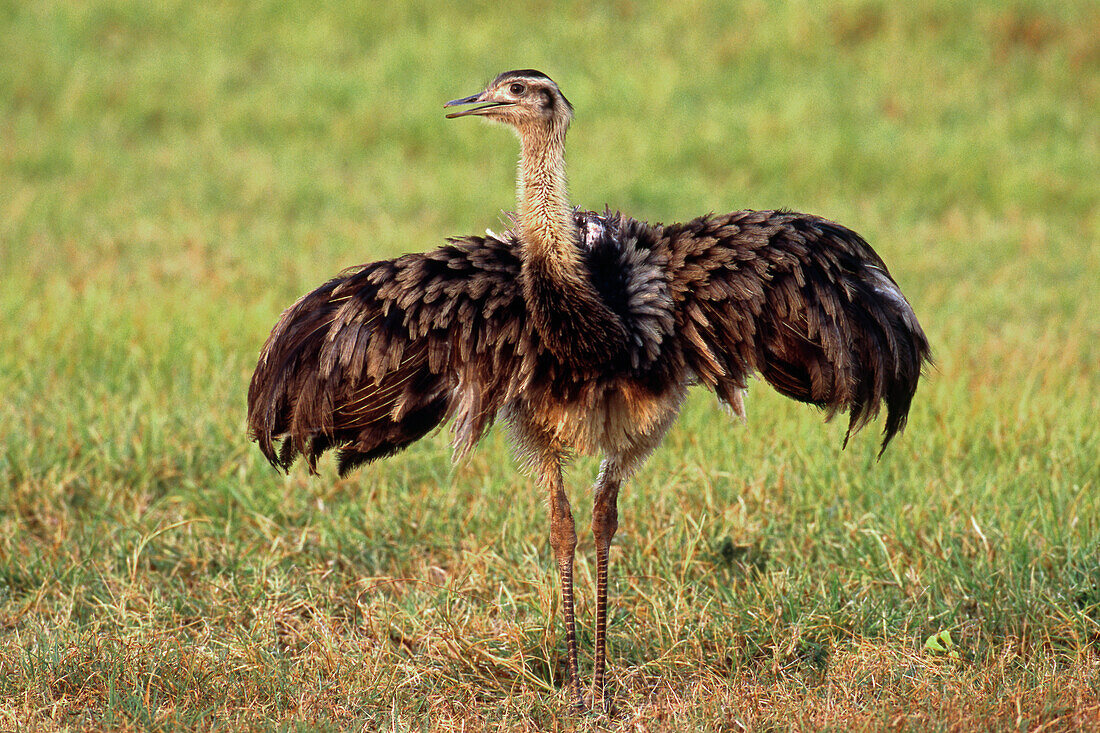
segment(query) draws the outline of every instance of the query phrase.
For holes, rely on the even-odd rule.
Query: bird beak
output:
[[[513,106],[513,102],[503,101],[496,101],[490,96],[488,92],[481,92],[481,93],[447,102],[444,106],[449,107],[486,102],[483,106],[468,109],[450,113],[445,116],[449,119],[470,115],[484,115],[489,111],[500,107]]]

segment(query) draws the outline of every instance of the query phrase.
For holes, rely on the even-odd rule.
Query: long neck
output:
[[[584,273],[581,255],[577,245],[578,232],[568,200],[563,155],[565,128],[560,129],[520,130],[521,154],[518,181],[519,232],[524,245],[523,286],[529,314],[547,349],[574,367],[608,363],[618,357],[626,342],[625,329],[620,320],[602,300]]]
[[[568,198],[564,161],[564,146],[565,128],[554,125],[548,129],[532,127],[520,131],[521,149],[517,186],[518,223],[521,235],[528,249],[528,257],[555,274],[564,275],[578,266],[579,258],[575,246],[577,232]]]

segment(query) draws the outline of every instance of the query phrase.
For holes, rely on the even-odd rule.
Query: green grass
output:
[[[0,1],[0,729],[546,729],[576,726],[632,730],[813,728],[1068,729],[1100,724],[1100,116],[1100,15],[1090,2],[758,3],[577,3],[502,10],[472,3],[145,3]],[[442,117],[441,102],[473,92],[500,69],[531,66],[552,74],[579,110],[568,147],[573,200],[663,222],[740,208],[790,208],[824,215],[860,230],[885,258],[925,325],[938,361],[918,392],[908,432],[877,462],[870,432],[840,452],[843,427],[754,384],[747,427],[728,420],[708,394],[695,393],[663,446],[626,490],[613,557],[611,649],[618,717],[604,722],[564,717],[562,643],[542,493],[513,466],[503,431],[494,431],[465,463],[452,470],[445,431],[347,479],[272,472],[244,433],[244,395],[257,351],[282,307],[345,266],[439,245],[445,236],[497,228],[511,202],[516,144],[507,131]],[[583,670],[590,660],[594,563],[590,535],[582,534],[578,571]],[[579,460],[569,476],[578,524],[587,527],[594,460]],[[958,655],[923,649],[926,637],[949,629]]]

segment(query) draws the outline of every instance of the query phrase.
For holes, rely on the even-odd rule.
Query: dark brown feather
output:
[[[903,428],[923,364],[930,360],[930,348],[912,310],[878,255],[856,232],[816,216],[778,211],[743,211],[721,216],[709,216],[659,230],[658,238],[667,241],[675,266],[672,283],[686,360],[702,382],[716,390],[720,396],[743,386],[749,373],[756,372],[785,396],[825,408],[830,413],[849,411],[849,434],[871,420],[884,402],[887,409],[882,448]]]
[[[340,447],[340,472],[401,450],[459,410],[465,451],[487,427],[500,404],[464,404],[454,399],[467,383],[497,385],[490,365],[498,364],[504,374],[520,333],[501,321],[516,315],[519,261],[503,240],[471,238],[425,253],[369,264],[345,273],[300,300],[283,314],[263,349],[249,392],[249,426],[265,455],[276,465],[287,469],[301,453],[312,470],[321,451]],[[284,438],[282,449],[276,454],[273,441]]]
[[[782,394],[835,412],[849,411],[849,433],[864,425],[886,404],[883,448],[902,427],[929,347],[915,317],[879,257],[856,233],[821,218],[794,213],[744,211],[665,227],[649,225],[617,215],[576,214],[583,277],[565,285],[524,266],[524,245],[513,235],[465,238],[433,251],[370,264],[345,273],[306,296],[285,312],[264,347],[249,393],[249,426],[267,458],[285,469],[301,454],[312,470],[321,452],[338,447],[340,472],[402,449],[453,417],[457,455],[473,446],[503,407],[513,403],[593,409],[616,392],[662,398],[697,380],[736,408],[750,373],[758,373]],[[592,444],[558,446],[592,451]],[[541,441],[521,435],[521,444]],[[277,455],[274,441],[285,439]],[[533,453],[545,446],[525,445]]]

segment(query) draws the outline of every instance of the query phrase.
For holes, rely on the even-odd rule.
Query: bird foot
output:
[[[613,707],[611,695],[605,690],[601,692],[593,690],[590,697],[579,693],[572,695],[572,701],[568,707],[569,714],[575,716],[591,715],[595,717],[603,717],[612,720],[618,711]]]
[[[594,712],[607,718],[613,718],[616,711],[613,707],[611,695],[605,690],[600,691],[593,689],[591,696],[591,705]]]

